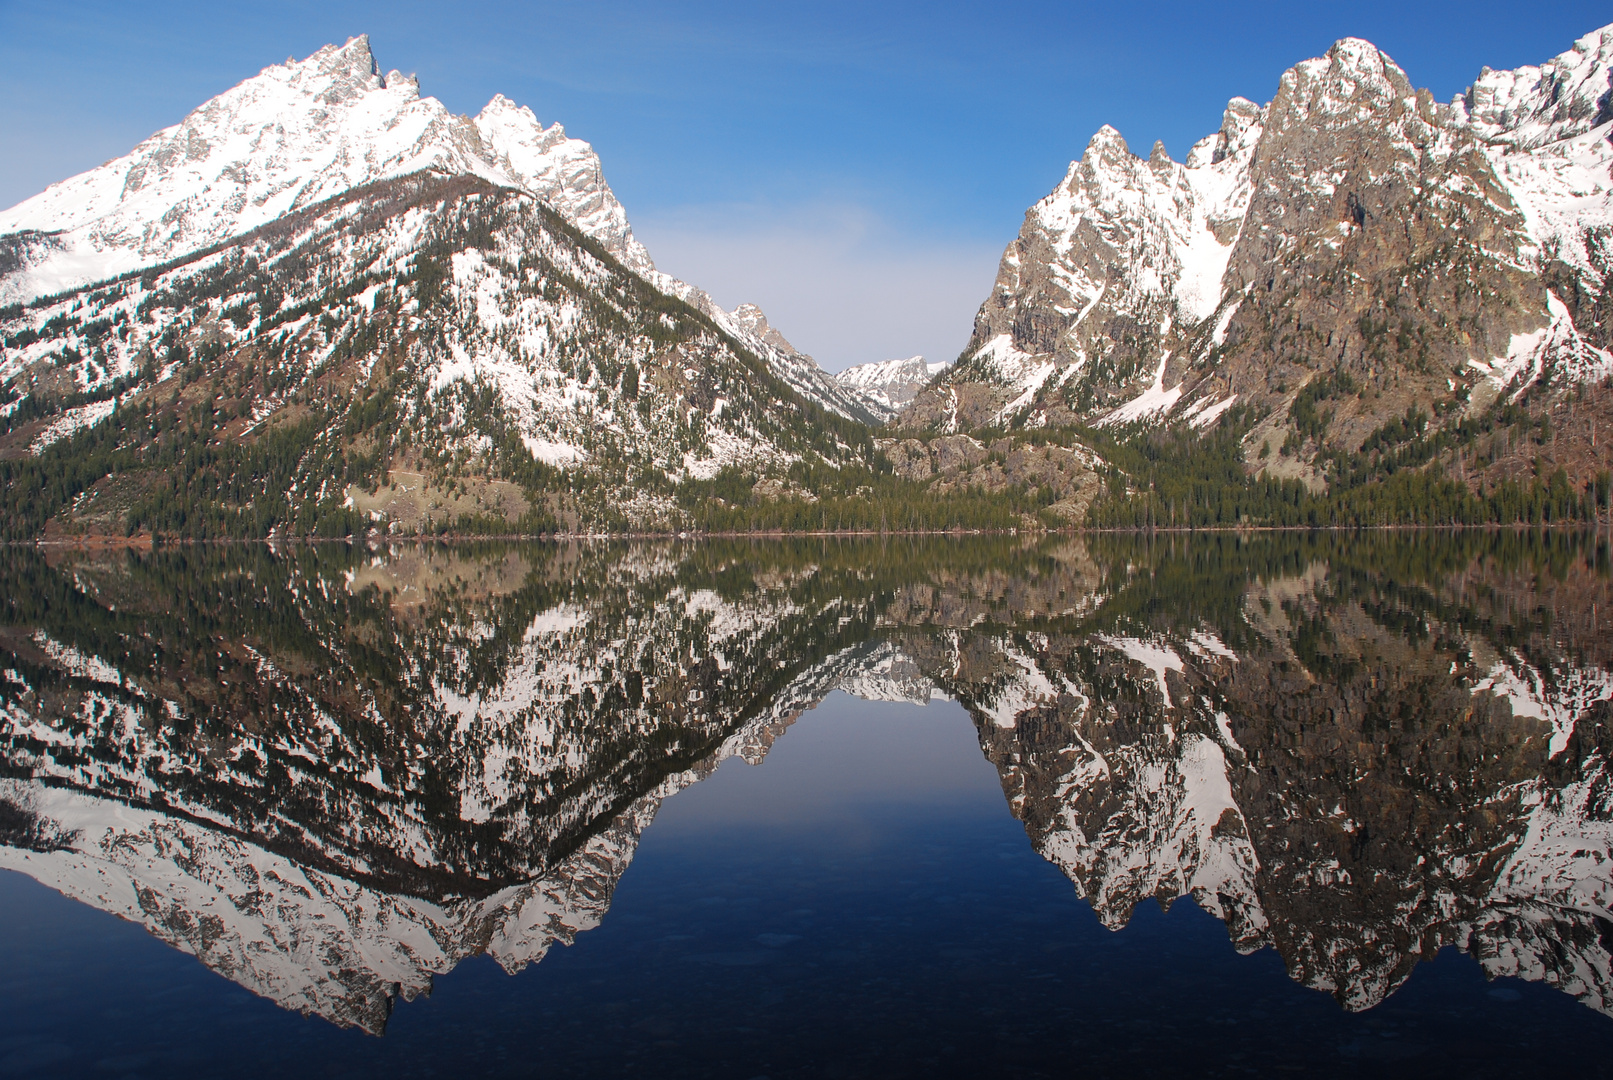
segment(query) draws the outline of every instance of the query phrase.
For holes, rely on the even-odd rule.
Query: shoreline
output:
[[[695,541],[711,539],[785,540],[794,538],[1001,537],[1083,536],[1088,535],[1173,536],[1278,533],[1459,532],[1526,532],[1537,531],[1590,532],[1613,531],[1613,523],[1570,521],[1529,524],[1425,524],[1297,526],[1239,525],[1196,527],[1076,527],[1053,529],[817,530],[577,532],[524,534],[520,533],[356,534],[341,536],[301,535],[215,538],[165,537],[142,534],[126,538],[97,535],[81,537],[2,541],[0,547],[72,550],[152,550],[165,547],[246,544],[380,544],[384,543],[453,544],[481,542],[532,543],[595,541]]]

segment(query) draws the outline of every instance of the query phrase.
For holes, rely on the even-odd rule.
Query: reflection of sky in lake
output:
[[[432,996],[398,1006],[382,1039],[282,1011],[126,923],[65,899],[14,872],[0,875],[0,1068],[5,1075],[608,1076],[760,1076],[1265,1074],[1288,1069],[1314,1075],[1519,1076],[1560,1068],[1596,1076],[1613,1052],[1613,1022],[1547,987],[1510,979],[1486,983],[1473,959],[1446,949],[1382,1005],[1356,1015],[1290,979],[1272,950],[1240,958],[1221,924],[1184,898],[1165,910],[1146,900],[1123,931],[1106,931],[1060,872],[1033,852],[961,707],[947,700],[920,706],[865,702],[836,692],[796,720],[755,767],[736,759],[666,801],[618,886],[603,924],[513,978],[478,956],[438,978]]]
[[[731,757],[713,776],[664,802],[653,832],[658,841],[733,827],[803,832],[844,842],[866,830],[882,808],[916,813],[929,806],[939,814],[972,813],[1011,821],[995,768],[982,756],[973,724],[960,704],[940,698],[923,708],[898,703],[861,701],[837,690],[795,724],[770,750],[760,767]],[[647,835],[640,858],[653,844]]]

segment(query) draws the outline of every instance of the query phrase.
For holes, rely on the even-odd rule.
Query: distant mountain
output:
[[[859,393],[872,404],[879,418],[887,421],[895,416],[927,386],[934,376],[947,367],[947,363],[927,363],[922,355],[904,359],[890,360],[853,366],[838,373],[835,378],[842,385]]]
[[[194,465],[203,457],[286,456],[282,475],[229,466],[203,514],[260,517],[267,498],[287,526],[361,504],[379,520],[482,517],[518,522],[533,506],[533,468],[584,469],[625,480],[643,497],[628,520],[661,521],[671,506],[656,490],[739,463],[783,468],[802,459],[840,464],[871,453],[860,422],[873,419],[869,406],[747,312],[728,314],[701,291],[656,270],[608,185],[592,148],[499,96],[474,118],[455,116],[397,72],[380,76],[365,37],[265,70],[120,157],[0,214],[0,372],[5,422],[0,457],[36,455],[71,433],[97,429],[100,451],[134,459],[88,496],[119,508],[160,495],[165,474],[141,466],[165,455]],[[116,406],[121,431],[103,431]],[[414,494],[393,514],[401,489]]]
[[[1539,67],[1488,71],[1450,104],[1438,104],[1375,46],[1352,38],[1286,72],[1269,104],[1232,99],[1219,130],[1197,143],[1180,164],[1157,143],[1145,160],[1111,127],[1100,129],[1054,191],[1028,211],[958,365],[908,407],[901,423],[940,432],[1178,424],[1201,430],[1235,417],[1249,471],[1302,479],[1317,491],[1357,465],[1333,456],[1394,451],[1445,434],[1436,465],[1480,490],[1562,465],[1577,492],[1605,465],[1592,432],[1613,426],[1613,403],[1599,389],[1613,373],[1609,246],[1613,238],[1613,26]],[[1554,434],[1543,452],[1535,430],[1522,450],[1518,430],[1545,422]],[[1498,425],[1515,431],[1497,446],[1476,431]],[[1522,408],[1528,422],[1491,408]]]

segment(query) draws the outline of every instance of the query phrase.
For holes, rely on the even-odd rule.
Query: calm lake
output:
[[[1338,1075],[1501,1077],[1613,1073],[1613,575],[1606,536],[1506,532],[740,542],[186,547],[141,554],[0,549],[0,1076],[615,1077]]]

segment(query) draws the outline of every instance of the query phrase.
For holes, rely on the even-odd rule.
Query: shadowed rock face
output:
[[[1137,902],[1188,896],[1223,920],[1240,951],[1275,947],[1296,978],[1360,1009],[1379,1002],[1443,944],[1469,949],[1489,972],[1542,980],[1613,1012],[1613,862],[1607,761],[1613,650],[1598,615],[1612,598],[1604,549],[1568,538],[1509,537],[1207,540],[1173,547],[1115,540],[841,545],[189,550],[143,557],[5,555],[0,740],[0,864],[128,918],[279,1004],[379,1033],[394,1002],[428,990],[433,976],[482,951],[514,971],[597,924],[661,800],[736,754],[756,764],[797,715],[837,688],[874,700],[923,702],[939,691],[964,703],[1034,848],[1063,870],[1109,928],[1123,928]]]

